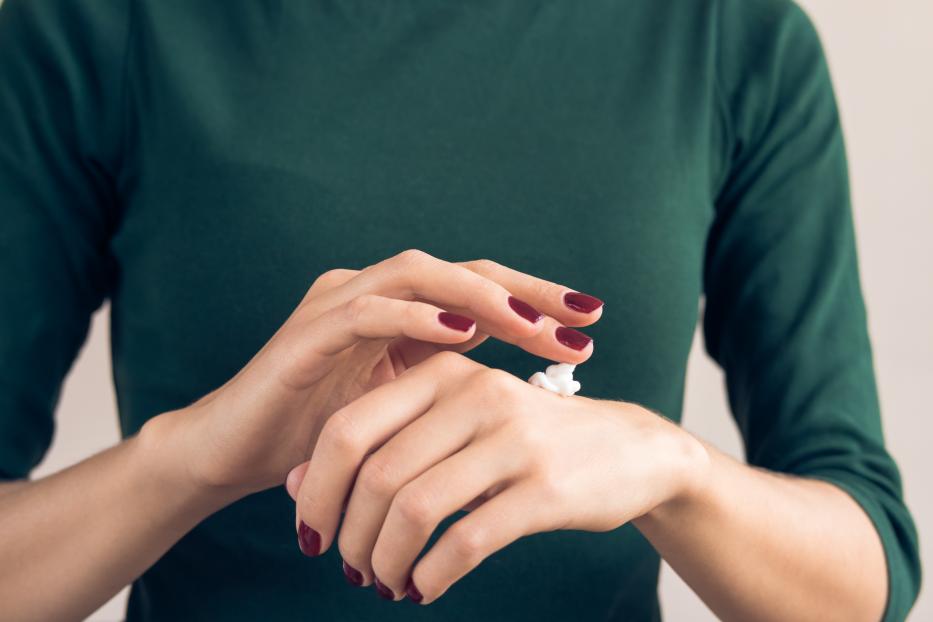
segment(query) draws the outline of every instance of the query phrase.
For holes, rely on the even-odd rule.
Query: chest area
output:
[[[332,267],[360,268],[412,247],[451,261],[484,257],[601,297],[613,312],[591,333],[672,364],[686,354],[695,319],[705,235],[711,214],[702,123],[673,133],[663,83],[643,80],[635,62],[612,61],[607,48],[533,20],[520,28],[505,19],[484,30],[478,22],[437,18],[436,25],[404,22],[380,29],[306,21],[304,34],[281,22],[244,31],[238,47],[227,40],[211,46],[207,29],[197,55],[183,55],[178,47],[198,37],[184,31],[134,55],[141,79],[129,89],[134,132],[133,180],[114,247],[122,268],[119,306],[149,330],[172,327],[171,339],[228,342],[230,332],[242,335],[240,359],[257,349],[287,315],[316,276]]]

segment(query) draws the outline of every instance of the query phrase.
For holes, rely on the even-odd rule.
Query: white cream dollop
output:
[[[573,379],[573,372],[576,366],[575,364],[559,363],[547,367],[545,372],[536,372],[529,378],[528,382],[533,385],[546,389],[564,396],[572,395],[581,389],[581,384]]]

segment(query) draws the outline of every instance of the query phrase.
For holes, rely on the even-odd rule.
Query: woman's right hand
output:
[[[587,360],[593,351],[591,339],[567,326],[589,326],[601,317],[601,300],[486,260],[451,263],[417,250],[409,250],[361,270],[332,270],[319,277],[287,320],[244,368],[222,386],[187,407],[158,416],[146,424],[148,436],[176,442],[187,473],[198,486],[247,494],[282,484],[291,468],[308,459],[325,420],[340,408],[442,349],[466,352],[491,335],[546,359],[577,364]]]

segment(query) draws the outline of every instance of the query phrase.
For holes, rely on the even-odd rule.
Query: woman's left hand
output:
[[[461,354],[447,351],[438,353],[337,411],[326,423],[310,460],[291,471],[286,486],[297,504],[299,538],[315,529],[320,535],[322,553],[337,539],[348,580],[361,586],[375,582],[380,595],[398,600],[405,595],[427,605],[488,556],[524,535],[560,529],[607,531],[692,493],[702,485],[709,458],[702,443],[670,421],[638,405],[576,396],[564,397],[532,385],[504,371],[486,367]],[[472,510],[448,529],[425,555],[417,559],[439,522],[461,509]],[[346,512],[337,535],[342,510]]]

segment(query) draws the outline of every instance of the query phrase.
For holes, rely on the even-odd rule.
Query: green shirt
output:
[[[150,417],[188,404],[233,376],[283,322],[318,274],[335,267],[360,268],[412,247],[450,261],[487,258],[605,299],[604,317],[589,330],[597,351],[576,373],[588,397],[633,401],[680,420],[686,363],[701,301],[706,349],[725,371],[731,407],[752,465],[838,483],[864,507],[883,539],[892,586],[885,620],[902,620],[916,596],[920,579],[916,531],[902,498],[899,470],[885,449],[854,241],[845,151],[833,90],[818,36],[806,15],[788,0],[599,0],[372,1],[5,0],[0,21],[0,477],[25,478],[49,447],[60,384],[84,340],[92,311],[111,301],[113,369],[123,435],[132,435]],[[296,547],[293,503],[281,487],[246,498],[202,522],[132,585],[128,620],[648,620],[660,617],[656,593],[659,556],[630,524],[606,534],[564,531],[529,536],[495,554],[430,607],[388,603],[345,583],[336,546],[321,558],[306,559]],[[525,378],[548,363],[511,346],[490,340],[470,356]]]

